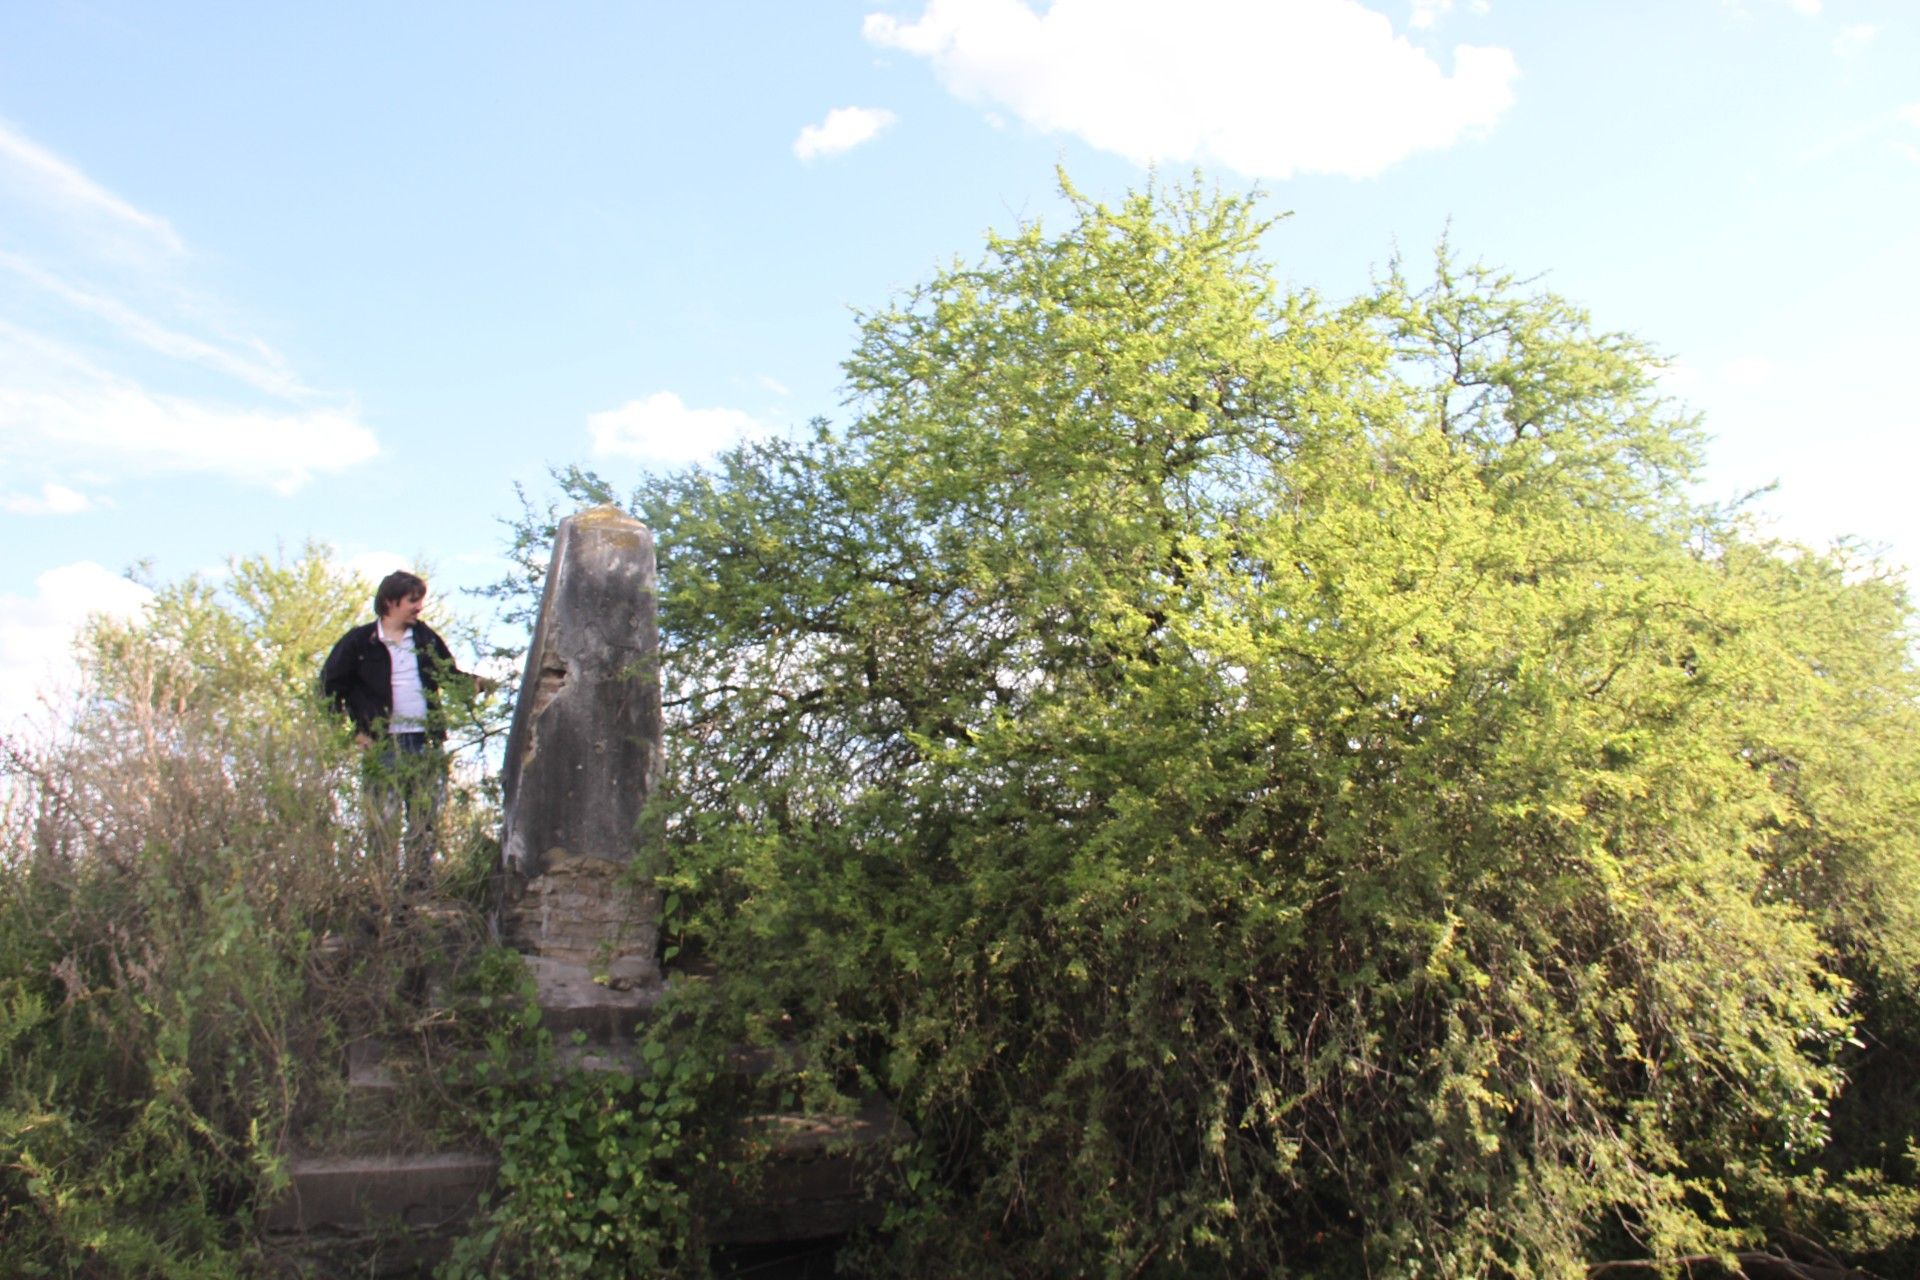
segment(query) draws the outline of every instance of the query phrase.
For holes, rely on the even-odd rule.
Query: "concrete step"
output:
[[[664,984],[657,981],[621,990],[598,980],[590,966],[530,954],[524,958],[534,983],[543,1026],[557,1037],[569,1036],[576,1031],[584,1032],[588,1037],[611,1043],[627,1041],[650,1016],[664,993]]]
[[[473,1213],[496,1175],[497,1158],[479,1150],[344,1155],[297,1153],[288,1160],[289,1187],[261,1216],[258,1225],[271,1238],[354,1244],[364,1250],[366,1241],[383,1241],[388,1256],[401,1261],[436,1257]],[[766,1114],[748,1120],[742,1138],[762,1155],[761,1175],[734,1203],[711,1207],[710,1240],[722,1245],[829,1238],[878,1222],[882,1213],[880,1162],[888,1145],[906,1131],[889,1106],[877,1097],[849,1116]]]
[[[393,1228],[407,1230],[443,1228],[467,1217],[492,1181],[498,1161],[488,1153],[458,1150],[423,1153],[389,1153],[374,1155],[296,1155],[288,1160],[289,1190],[263,1213],[259,1224],[267,1233],[354,1233]]]
[[[363,1099],[386,1099],[398,1095],[401,1084],[387,1062],[393,1050],[391,1043],[382,1038],[369,1036],[354,1040],[347,1047],[347,1081],[349,1092]]]
[[[889,1177],[882,1162],[887,1149],[910,1131],[884,1099],[875,1097],[851,1115],[766,1114],[748,1118],[744,1140],[765,1152],[759,1183],[747,1189],[738,1203],[719,1208],[709,1234],[717,1245],[742,1245],[829,1238],[879,1223],[884,1212],[884,1189]]]
[[[380,1106],[403,1098],[402,1073],[421,1070],[416,1050],[409,1043],[368,1036],[348,1045],[346,1083],[352,1115],[378,1115]],[[637,1077],[651,1073],[640,1039],[597,1039],[588,1037],[575,1044],[571,1037],[553,1042],[551,1073],[556,1078],[570,1072],[617,1073]],[[798,1048],[790,1043],[767,1046],[737,1046],[727,1051],[722,1060],[722,1073],[745,1080],[779,1070],[793,1070],[801,1060]],[[446,1069],[452,1064],[469,1065],[481,1055],[475,1050],[470,1057],[441,1055],[442,1088]]]

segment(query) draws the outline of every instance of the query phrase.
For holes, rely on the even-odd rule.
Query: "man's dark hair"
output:
[[[394,605],[417,596],[425,596],[428,587],[424,579],[406,570],[398,570],[389,574],[380,583],[373,598],[377,617],[384,617]]]

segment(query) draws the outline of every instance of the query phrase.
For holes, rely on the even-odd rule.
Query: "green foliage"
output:
[[[543,1032],[531,1057],[507,1052],[503,1040],[481,1070],[478,1118],[483,1134],[499,1148],[501,1164],[489,1208],[439,1273],[450,1278],[513,1275],[570,1277],[704,1275],[706,1262],[692,1195],[706,1157],[700,1111],[712,1078],[690,1055],[670,1053],[663,1037],[645,1039],[638,1071],[559,1071]]]
[[[687,903],[686,943],[712,964],[709,1031],[754,1042],[800,1035],[798,1087],[823,1100],[885,1089],[918,1131],[893,1229],[865,1258],[904,1274],[1576,1276],[1596,1261],[1701,1258],[1818,1235],[1837,1248],[1891,1250],[1914,1232],[1911,1104],[1879,1143],[1831,1141],[1858,1042],[1913,1065],[1911,1029],[1877,1038],[1855,991],[1911,998],[1920,936],[1920,748],[1905,596],[1871,560],[1772,544],[1690,497],[1698,438],[1653,386],[1654,355],[1560,299],[1442,252],[1424,284],[1398,269],[1349,305],[1279,288],[1258,252],[1268,224],[1239,197],[1147,192],[1110,209],[1081,199],[1066,231],[1025,228],[868,318],[847,370],[856,415],[845,428],[737,448],[715,468],[648,480],[630,499],[660,545],[673,802],[662,886]],[[606,483],[580,471],[561,476],[567,498],[604,500]]]
[[[358,933],[396,893],[387,867],[368,855],[343,727],[309,693],[321,653],[366,607],[363,589],[311,547],[298,561],[236,560],[222,589],[197,578],[161,589],[143,619],[93,624],[83,641],[88,694],[59,735],[0,744],[0,1235],[8,1274],[93,1277],[218,1276],[256,1273],[261,1259],[249,1233],[253,1206],[285,1185],[283,1159],[291,1126],[314,1109],[323,1077],[336,1072],[342,1026],[392,1010],[401,960],[372,938],[361,973],[324,972],[314,953],[322,935]]]
[[[219,582],[198,574],[158,587],[149,608],[135,621],[96,618],[83,637],[84,656],[96,699],[183,709],[188,703],[223,706],[228,713],[267,728],[296,714],[307,705],[321,663],[339,635],[368,616],[373,588],[362,579],[332,564],[324,547],[309,543],[297,558],[234,557]]]

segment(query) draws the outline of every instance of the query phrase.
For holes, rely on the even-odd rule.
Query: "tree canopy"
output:
[[[1364,297],[1340,303],[1278,284],[1256,200],[1154,188],[1107,207],[1071,192],[1071,225],[1021,228],[861,321],[845,424],[739,447],[712,466],[648,480],[626,500],[657,532],[674,791],[659,876],[686,903],[673,928],[713,964],[709,1014],[722,1033],[804,1041],[796,1084],[822,1098],[885,1091],[913,1125],[904,1204],[871,1262],[978,1274],[1572,1276],[1609,1263],[1680,1265],[1800,1241],[1869,1256],[1915,1231],[1915,1098],[1888,1091],[1883,1123],[1846,1129],[1848,1076],[1912,1061],[1920,942],[1920,736],[1907,602],[1896,575],[1857,552],[1779,546],[1695,495],[1701,444],[1694,420],[1659,393],[1656,354],[1550,293],[1442,250],[1418,281],[1397,263]],[[569,496],[607,499],[603,480],[571,471]]]
[[[136,619],[93,618],[81,637],[81,655],[94,698],[115,702],[146,702],[181,710],[194,705],[220,705],[228,717],[271,724],[303,709],[312,699],[316,672],[334,640],[368,613],[371,587],[332,562],[327,548],[309,543],[297,557],[236,556],[219,580],[199,573],[158,587],[150,606]]]

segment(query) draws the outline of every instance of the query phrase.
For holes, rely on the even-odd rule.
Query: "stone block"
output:
[[[615,508],[601,507],[561,520],[506,749],[504,786],[502,938],[527,953],[604,966],[618,982],[637,987],[657,981],[658,899],[650,889],[629,887],[623,873],[636,852],[642,813],[657,787],[663,759],[653,541],[648,528]]]
[[[596,971],[589,965],[569,962],[549,956],[529,955],[525,959],[533,977],[543,1026],[557,1036],[566,1036],[577,1030],[601,1042],[631,1039],[638,1025],[650,1017],[664,990],[660,981],[619,989],[596,979]]]
[[[880,1223],[890,1173],[883,1161],[895,1142],[910,1132],[885,1101],[875,1096],[852,1115],[828,1117],[798,1114],[756,1116],[748,1121],[746,1140],[764,1151],[759,1180],[736,1204],[722,1207],[711,1227],[712,1240],[727,1245],[828,1238]]]
[[[660,977],[657,959],[659,898],[652,886],[631,884],[625,863],[601,858],[576,856],[555,848],[544,858],[545,873],[523,882],[501,911],[501,938],[508,945],[530,955],[543,956],[581,966],[598,966],[619,987],[639,987],[657,983]]]
[[[506,815],[502,854],[508,866],[530,880],[544,873],[548,850],[622,862],[630,859],[640,812],[657,784],[662,761],[654,552],[650,530],[621,511],[603,506],[560,521],[502,769]]]
[[[289,1162],[290,1184],[286,1193],[261,1216],[260,1225],[267,1232],[358,1232],[395,1228],[431,1230],[466,1217],[492,1181],[497,1162],[492,1156],[469,1152],[438,1152],[426,1154],[319,1156],[296,1155]]]

